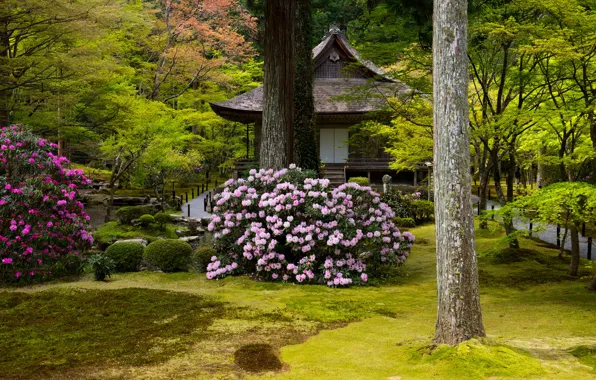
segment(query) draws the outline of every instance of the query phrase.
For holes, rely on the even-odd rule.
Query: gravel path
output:
[[[182,215],[188,216],[188,207],[190,204],[190,217],[197,218],[208,218],[212,214],[204,210],[204,200],[207,195],[213,191],[209,191],[199,195],[198,197],[191,200],[187,203],[183,203],[181,210]]]

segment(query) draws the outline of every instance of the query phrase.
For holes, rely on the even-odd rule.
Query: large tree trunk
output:
[[[480,305],[478,277],[474,232],[474,217],[471,199],[469,115],[468,100],[467,41],[467,0],[436,0],[434,7],[434,36],[433,40],[434,78],[434,133],[435,199],[437,254],[438,313],[436,326],[435,343],[454,345],[476,336],[485,336]]]
[[[280,169],[287,166],[294,161],[294,132],[293,127],[294,109],[295,36],[296,0],[267,0],[265,14],[265,32],[264,51],[265,55],[263,120],[261,140],[260,163],[262,168]]]
[[[320,163],[316,133],[314,97],[313,91],[314,85],[314,65],[311,46],[312,38],[312,23],[311,0],[297,0],[296,46],[295,96],[294,100],[295,108],[295,135],[296,163],[302,168],[318,171]]]
[[[571,250],[571,260],[569,270],[569,275],[573,276],[577,276],[578,272],[580,259],[579,236],[578,229],[575,224],[571,223],[570,226]]]

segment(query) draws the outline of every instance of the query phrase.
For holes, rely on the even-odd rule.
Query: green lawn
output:
[[[323,286],[301,286],[256,282],[244,277],[229,278],[222,281],[208,281],[196,273],[165,274],[144,272],[116,275],[108,283],[99,283],[86,276],[79,281],[0,291],[0,377],[9,378],[149,378],[236,379],[240,378],[321,379],[478,379],[486,378],[585,379],[596,377],[596,294],[584,291],[589,279],[570,279],[566,274],[566,263],[555,259],[557,251],[530,240],[522,240],[522,252],[505,251],[499,232],[480,231],[477,235],[483,312],[488,339],[472,341],[454,348],[444,347],[430,348],[436,313],[433,225],[411,230],[419,239],[407,264],[396,274],[388,271],[385,281],[366,287],[333,290]],[[234,363],[235,352],[243,346],[269,344],[281,357],[283,368],[280,372],[249,373]],[[584,277],[591,269],[584,268]]]

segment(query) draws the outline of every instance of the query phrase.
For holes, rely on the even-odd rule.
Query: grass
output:
[[[160,238],[173,239],[178,238],[175,232],[178,227],[174,225],[166,225],[165,229],[161,230],[156,227],[154,228],[143,228],[130,225],[124,225],[117,221],[112,221],[101,225],[93,234],[95,240],[100,244],[109,244],[115,240],[140,238],[148,240],[150,242]]]
[[[322,286],[302,286],[257,282],[245,277],[234,277],[219,281],[207,281],[204,277],[192,272],[167,274],[146,272],[118,274],[106,283],[93,282],[89,275],[76,282],[47,284],[0,293],[0,300],[15,299],[22,301],[0,301],[0,353],[19,349],[18,355],[0,357],[1,374],[39,373],[46,377],[127,378],[183,378],[216,379],[241,378],[278,379],[471,379],[494,378],[581,379],[595,378],[594,348],[596,344],[596,294],[584,291],[589,281],[566,278],[567,262],[556,259],[557,250],[523,238],[520,251],[506,250],[499,231],[477,231],[483,317],[488,339],[474,340],[456,347],[431,347],[436,313],[436,292],[433,226],[423,226],[411,230],[426,243],[416,245],[406,265],[367,287],[332,289]],[[282,371],[270,371],[256,374],[235,364],[238,351],[254,345],[278,353],[284,366]],[[44,314],[55,311],[70,322],[84,314],[84,323],[92,326],[77,335],[60,332],[61,321],[56,318],[45,320]],[[119,300],[108,318],[99,311],[113,298]],[[51,336],[52,349],[43,341],[30,338],[35,334]],[[177,316],[163,333],[153,327],[171,319]],[[157,354],[135,359],[135,353],[149,351]],[[144,313],[142,308],[155,303],[151,313]],[[195,310],[203,310],[209,315],[200,321],[199,312]],[[186,328],[183,334],[175,326],[178,322]],[[139,348],[124,342],[141,342]]]

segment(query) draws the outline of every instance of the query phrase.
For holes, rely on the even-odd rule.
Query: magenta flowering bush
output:
[[[0,280],[7,281],[37,279],[53,276],[72,263],[73,255],[79,255],[81,250],[92,243],[92,237],[85,229],[89,219],[81,202],[77,200],[78,188],[91,182],[83,175],[82,170],[68,170],[63,167],[69,161],[52,153],[58,146],[35,136],[22,126],[2,127],[0,135]]]
[[[414,236],[408,232],[401,233],[392,221],[394,213],[372,189],[351,182],[334,189],[329,189],[329,180],[310,178],[308,174],[293,165],[276,173],[272,170],[251,170],[248,179],[228,180],[223,191],[214,197],[216,204],[208,229],[214,233],[214,240],[218,255],[213,257],[207,268],[207,279],[218,279],[228,275],[246,273],[253,274],[264,280],[298,283],[321,283],[330,286],[342,286],[367,283],[370,269],[384,265],[400,265],[405,262],[414,241]]]

